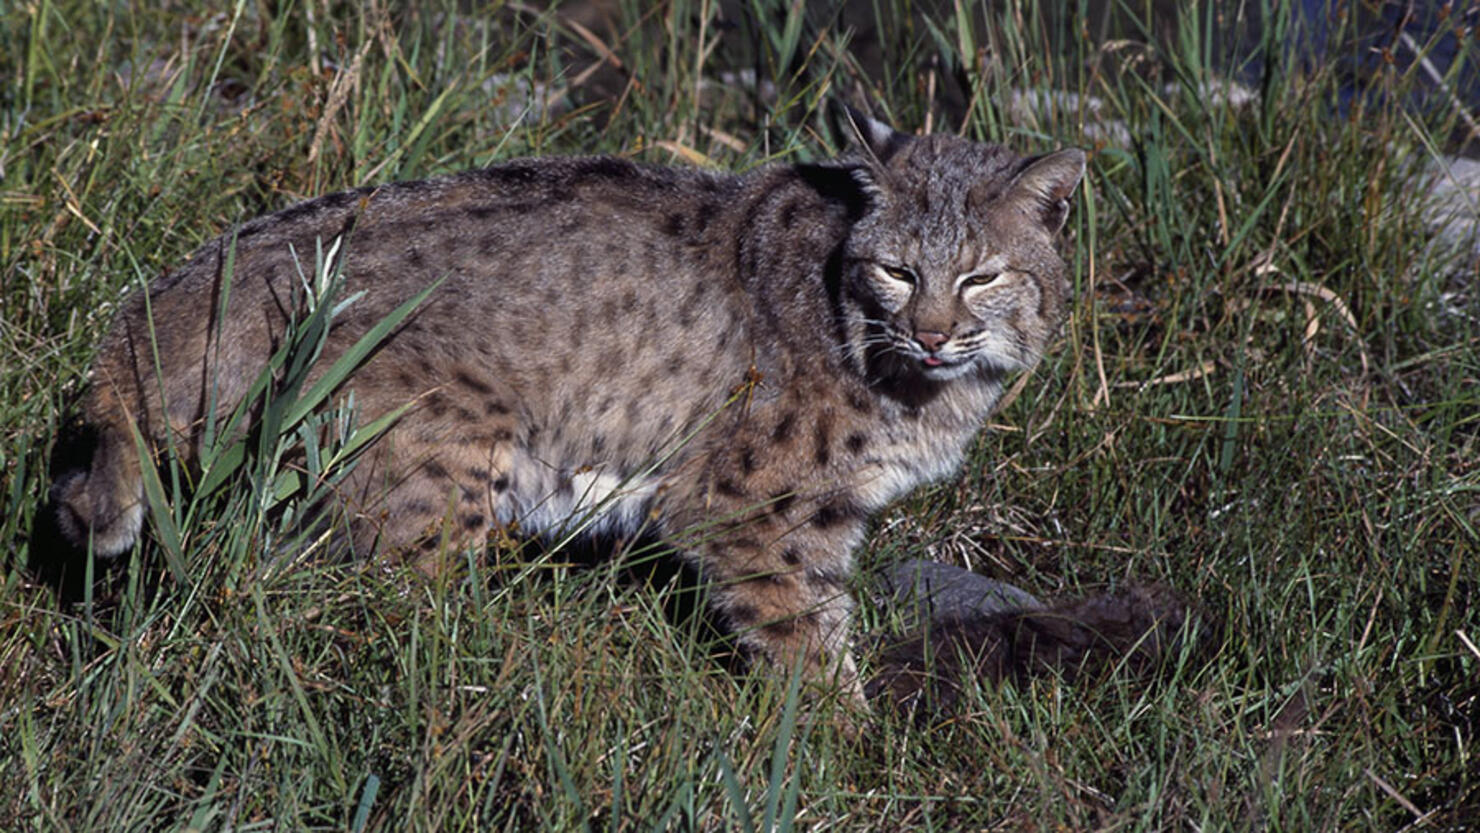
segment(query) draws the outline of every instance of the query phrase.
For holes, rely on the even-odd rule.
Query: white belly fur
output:
[[[516,455],[513,476],[514,487],[501,503],[496,519],[502,523],[515,522],[521,530],[556,538],[578,535],[631,534],[641,526],[659,486],[658,477],[626,476],[596,469],[575,472],[568,475],[569,487],[561,487],[567,477],[547,464],[522,455]]]

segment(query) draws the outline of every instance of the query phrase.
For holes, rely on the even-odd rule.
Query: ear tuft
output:
[[[1068,201],[1084,175],[1086,164],[1085,152],[1077,148],[1069,148],[1032,159],[1016,177],[1009,191],[1010,198],[1028,203],[1028,208],[1039,216],[1044,226],[1052,233],[1059,231],[1067,217]]]

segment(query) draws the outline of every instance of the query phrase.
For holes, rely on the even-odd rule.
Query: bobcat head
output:
[[[857,222],[846,244],[844,288],[850,343],[856,361],[876,380],[905,380],[935,384],[975,374],[990,377],[1034,366],[1066,315],[1069,285],[1053,239],[1065,220],[1068,200],[1085,171],[1085,154],[1076,148],[1024,159],[1001,147],[976,143],[948,135],[911,136],[849,111],[858,164],[853,174],[872,201],[871,209]]]

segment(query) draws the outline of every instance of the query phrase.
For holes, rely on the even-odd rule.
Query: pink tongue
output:
[[[933,367],[942,365],[943,363],[940,358],[933,356],[928,356],[923,359],[923,363],[927,366]]]

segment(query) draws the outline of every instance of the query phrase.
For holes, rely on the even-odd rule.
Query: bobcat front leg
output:
[[[798,671],[806,682],[836,689],[857,707],[865,707],[864,694],[851,653],[851,616],[853,601],[845,586],[852,567],[851,551],[863,535],[863,514],[850,499],[837,495],[803,501],[781,494],[758,505],[733,498],[711,502],[711,517],[718,518],[688,551],[695,554],[702,574],[710,584],[715,607],[733,630],[739,642],[783,676]]]

